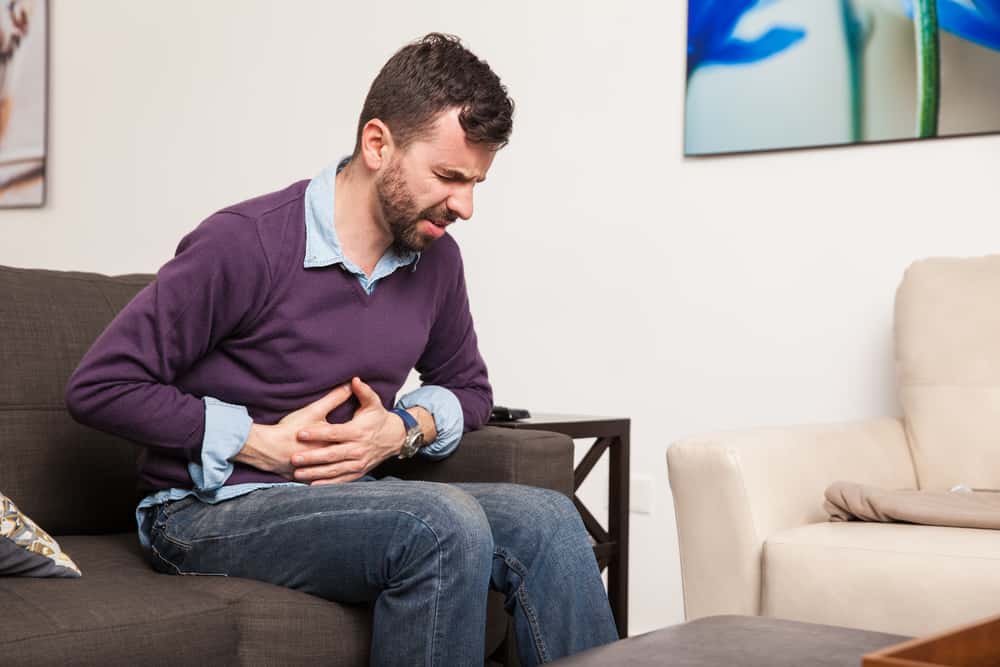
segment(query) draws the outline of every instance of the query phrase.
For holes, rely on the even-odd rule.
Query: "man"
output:
[[[521,663],[539,664],[617,638],[611,613],[585,532],[571,501],[558,493],[513,485],[428,483],[375,478],[369,473],[389,456],[443,458],[455,449],[463,431],[479,428],[488,417],[493,397],[470,316],[459,250],[445,228],[473,214],[473,187],[485,179],[495,154],[509,140],[513,105],[496,75],[454,37],[432,34],[394,54],[375,79],[361,113],[353,155],[311,180],[228,208],[211,216],[181,241],[176,255],[98,338],[68,383],[67,404],[75,419],[144,444],[139,483],[147,494],[137,509],[140,538],[155,569],[170,574],[222,574],[259,579],[343,602],[374,602],[372,664],[481,665],[488,587],[502,591],[514,619]],[[388,407],[413,367],[421,373],[422,386]]]

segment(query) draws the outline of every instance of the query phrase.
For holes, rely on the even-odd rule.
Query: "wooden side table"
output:
[[[574,439],[597,438],[574,470],[574,491],[578,490],[605,451],[609,452],[608,526],[606,530],[575,493],[573,500],[594,543],[594,552],[601,570],[608,569],[608,595],[620,638],[628,637],[628,557],[630,472],[629,439],[630,419],[559,414],[533,414],[532,418],[511,422],[490,422],[491,426],[518,429],[546,430],[565,434]]]

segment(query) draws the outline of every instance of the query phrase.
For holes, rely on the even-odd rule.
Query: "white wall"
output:
[[[354,125],[366,88],[383,61],[402,43],[433,29],[458,33],[500,73],[518,103],[514,138],[479,191],[476,217],[455,231],[465,254],[473,308],[499,402],[542,410],[631,416],[634,473],[653,477],[657,491],[652,515],[632,515],[632,633],[681,620],[682,609],[673,517],[663,455],[669,442],[687,433],[767,424],[843,420],[894,411],[890,331],[893,292],[904,266],[922,255],[980,255],[1000,249],[994,185],[1000,136],[697,160],[682,159],[685,11],[683,0],[474,3],[452,1],[342,3],[325,0],[176,0],[170,3],[129,0],[53,0],[49,205],[39,210],[0,211],[0,264],[116,273],[153,271],[171,255],[179,237],[218,207],[310,176],[352,147]]]

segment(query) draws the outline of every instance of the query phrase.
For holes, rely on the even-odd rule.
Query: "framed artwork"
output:
[[[46,0],[0,0],[0,208],[35,207],[44,205],[46,192],[48,28],[48,4]]]
[[[690,156],[1000,132],[1000,0],[688,0],[685,154]]]

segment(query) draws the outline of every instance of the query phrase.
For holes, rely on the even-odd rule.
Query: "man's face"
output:
[[[459,121],[457,109],[442,113],[425,137],[415,139],[403,150],[395,151],[377,178],[375,186],[382,219],[393,235],[393,247],[398,251],[420,251],[445,234],[446,227],[457,219],[469,219],[473,212],[473,189],[476,183],[483,181],[494,157],[494,152],[485,146],[467,142]]]

